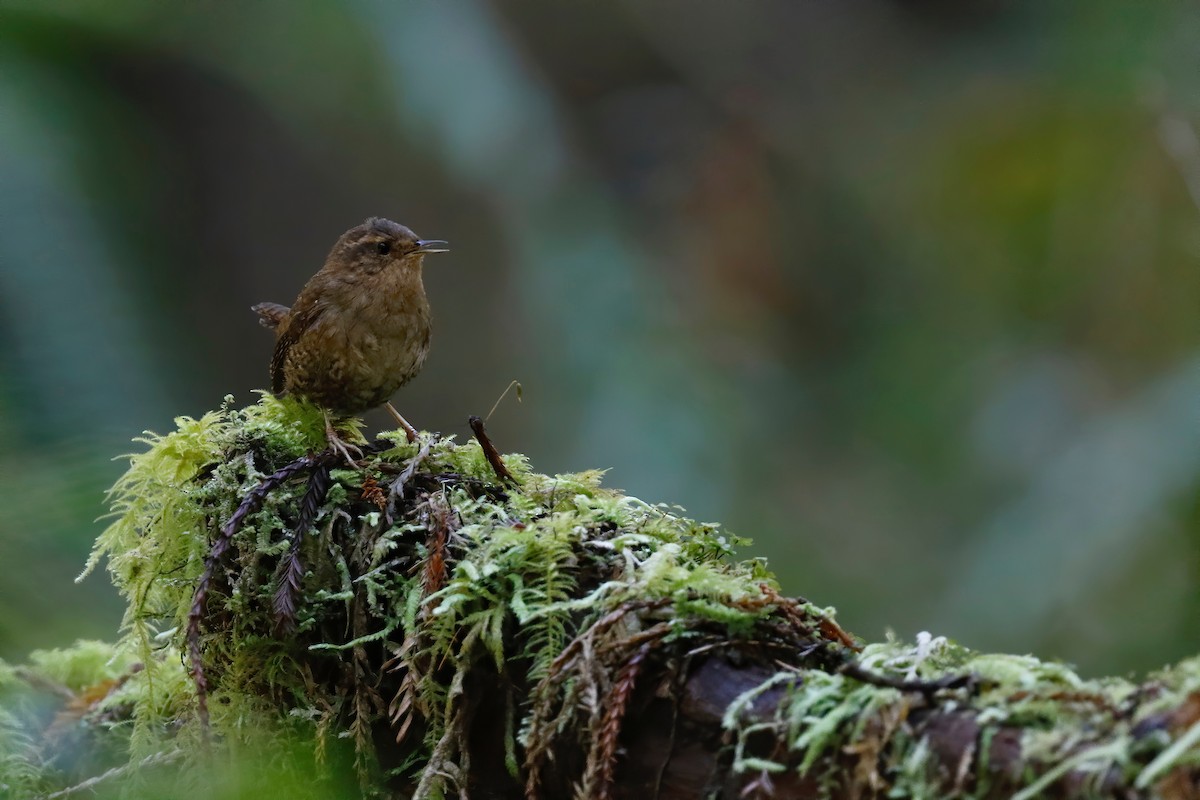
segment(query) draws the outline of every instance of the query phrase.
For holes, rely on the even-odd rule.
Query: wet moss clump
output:
[[[981,654],[924,633],[914,645],[890,640],[861,647],[834,622],[832,610],[782,595],[761,561],[733,558],[739,539],[668,506],[647,503],[601,485],[601,471],[549,476],[533,472],[524,458],[428,435],[410,444],[399,431],[362,444],[363,459],[352,467],[326,448],[323,414],[309,405],[264,395],[258,403],[176,420],[174,432],[147,435],[110,495],[111,515],[86,571],[104,563],[128,606],[116,644],[89,642],[32,655],[25,667],[0,663],[0,795],[21,798],[94,790],[124,796],[452,797],[467,794],[512,797],[612,797],[619,765],[646,755],[626,748],[626,719],[672,716],[706,692],[726,697],[712,721],[691,721],[691,752],[725,797],[1189,797],[1200,781],[1200,666],[1190,660],[1139,683],[1118,679],[1085,681],[1064,665],[1018,656]]]
[[[463,755],[462,690],[468,676],[482,674],[495,692],[508,772],[516,777],[531,728],[561,719],[574,686],[551,672],[556,658],[586,628],[621,607],[659,603],[682,637],[701,620],[735,636],[772,612],[773,582],[759,561],[736,562],[729,557],[741,540],[662,505],[650,504],[601,486],[601,471],[549,476],[532,472],[522,455],[503,456],[511,481],[500,480],[478,442],[428,437],[411,444],[399,432],[382,435],[356,469],[328,457],[286,473],[248,514],[244,502],[259,486],[326,447],[320,410],[292,400],[266,396],[250,407],[225,406],[198,419],[178,418],[176,431],[142,437],[146,451],[130,456],[130,468],[111,491],[112,521],[97,542],[88,571],[107,559],[108,573],[128,604],[115,654],[141,666],[122,688],[132,762],[172,748],[260,745],[264,737],[307,738],[321,761],[353,762],[363,789],[407,789],[435,797],[451,786]],[[191,625],[206,687],[209,723],[197,715],[197,688],[188,668],[189,624],[200,583],[206,583],[199,623]],[[240,513],[241,522],[219,559],[212,556],[223,526]],[[313,502],[315,474],[326,483]]]

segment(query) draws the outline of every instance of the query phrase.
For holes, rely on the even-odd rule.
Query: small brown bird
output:
[[[263,325],[277,332],[277,339],[270,369],[273,390],[277,395],[290,394],[306,399],[324,410],[328,441],[349,460],[352,447],[336,436],[330,416],[350,416],[384,404],[414,442],[417,431],[387,402],[392,394],[417,374],[426,361],[431,335],[431,313],[422,278],[424,255],[449,251],[444,240],[421,240],[409,228],[386,219],[371,218],[340,236],[320,270],[306,283],[291,308],[274,303],[261,303],[253,307]]]

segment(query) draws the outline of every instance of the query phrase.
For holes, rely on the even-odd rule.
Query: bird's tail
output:
[[[288,307],[276,303],[268,302],[264,302],[252,306],[251,310],[255,312],[259,317],[260,324],[271,330],[276,330],[290,312]]]

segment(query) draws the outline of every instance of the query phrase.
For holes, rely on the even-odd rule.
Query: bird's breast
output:
[[[418,285],[415,292],[404,286],[380,286],[371,291],[358,292],[323,313],[320,319],[294,348],[289,361],[287,390],[307,397],[319,405],[344,413],[357,413],[382,404],[421,370],[427,357],[431,335],[431,314],[423,289]]]

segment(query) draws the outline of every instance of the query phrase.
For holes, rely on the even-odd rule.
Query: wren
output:
[[[417,432],[387,400],[421,370],[427,358],[431,336],[431,313],[422,278],[424,255],[449,251],[445,241],[420,239],[407,227],[386,219],[374,217],[344,233],[334,245],[321,269],[307,282],[290,308],[270,302],[252,306],[262,324],[277,333],[270,371],[273,393],[304,398],[325,411],[328,442],[350,460],[349,446],[335,434],[330,416],[353,416],[384,403],[413,442]]]

